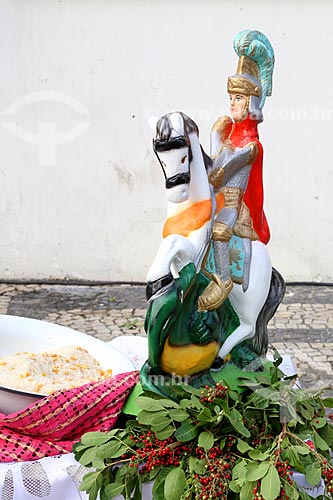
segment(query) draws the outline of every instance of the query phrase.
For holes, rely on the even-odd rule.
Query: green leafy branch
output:
[[[136,398],[140,411],[137,417],[130,418],[123,429],[115,429],[107,433],[94,432],[83,435],[81,441],[73,447],[76,458],[81,464],[94,469],[86,473],[80,489],[89,493],[89,500],[96,500],[99,493],[101,500],[110,500],[119,495],[136,500],[142,499],[142,484],[153,480],[153,500],[209,500],[213,499],[240,500],[262,499],[267,500],[310,500],[308,495],[293,478],[294,471],[303,474],[310,485],[317,486],[322,480],[325,485],[325,492],[319,499],[333,499],[333,465],[331,459],[333,443],[333,430],[332,423],[326,414],[326,408],[333,408],[333,400],[296,388],[279,370],[279,359],[275,363],[267,362],[261,372],[248,374],[244,372],[234,391],[223,382],[200,390],[184,384],[177,385],[175,400],[167,399],[147,392]]]

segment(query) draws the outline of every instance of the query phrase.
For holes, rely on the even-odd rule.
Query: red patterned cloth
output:
[[[0,462],[22,461],[35,460],[45,457],[71,452],[73,444],[78,441],[84,433],[92,431],[108,431],[113,428],[125,402],[132,389],[139,379],[139,371],[134,371],[115,376],[98,382],[92,382],[76,388],[67,390],[59,390],[18,412],[6,415],[0,413]]]

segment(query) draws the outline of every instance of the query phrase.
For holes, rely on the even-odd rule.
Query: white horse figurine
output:
[[[198,129],[194,121],[181,112],[174,112],[160,118],[156,126],[156,135],[154,139],[154,150],[163,170],[166,179],[167,207],[167,218],[163,231],[163,239],[147,276],[147,296],[151,301],[158,295],[165,293],[173,279],[178,277],[179,271],[191,261],[199,272],[209,246],[215,214],[221,209],[224,200],[222,193],[215,195],[208,181],[207,170],[213,162],[204,152],[199,142]],[[261,355],[267,349],[267,340],[260,338],[263,329],[256,330],[257,319],[266,301],[269,302],[264,315],[265,329],[268,320],[272,317],[284,293],[281,276],[274,269],[273,276],[271,262],[266,245],[258,241],[253,241],[247,291],[243,291],[242,285],[234,284],[229,296],[233,308],[238,316],[240,324],[221,346],[218,357],[224,359],[236,345],[247,339],[252,339]]]

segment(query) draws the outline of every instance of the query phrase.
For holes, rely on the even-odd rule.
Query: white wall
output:
[[[179,109],[190,115],[198,124],[204,149],[208,150],[210,128],[216,117],[227,112],[226,78],[236,71],[237,61],[232,46],[233,36],[242,29],[259,29],[269,37],[276,53],[273,94],[266,102],[260,133],[264,149],[265,208],[273,236],[269,245],[273,263],[288,280],[333,281],[332,235],[333,159],[333,100],[332,31],[333,3],[329,1],[260,1],[210,0],[206,1],[124,0],[0,0],[0,53],[1,75],[0,111],[0,279],[70,279],[120,281],[143,280],[158,247],[166,207],[162,173],[153,155],[147,117]],[[61,134],[66,142],[52,147],[54,134]],[[73,128],[80,123],[89,128],[80,135]],[[31,143],[36,135],[44,138],[40,146]]]

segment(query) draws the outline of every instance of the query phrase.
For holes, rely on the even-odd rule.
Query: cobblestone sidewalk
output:
[[[123,285],[119,286],[107,285],[102,286],[68,285],[14,285],[0,284],[0,313],[41,319],[70,327],[105,341],[109,341],[118,335],[145,335],[143,325],[146,312],[145,290],[143,286]],[[283,302],[269,326],[271,344],[282,354],[287,354],[291,356],[304,386],[332,385],[333,377],[333,287],[325,286],[288,286]]]

